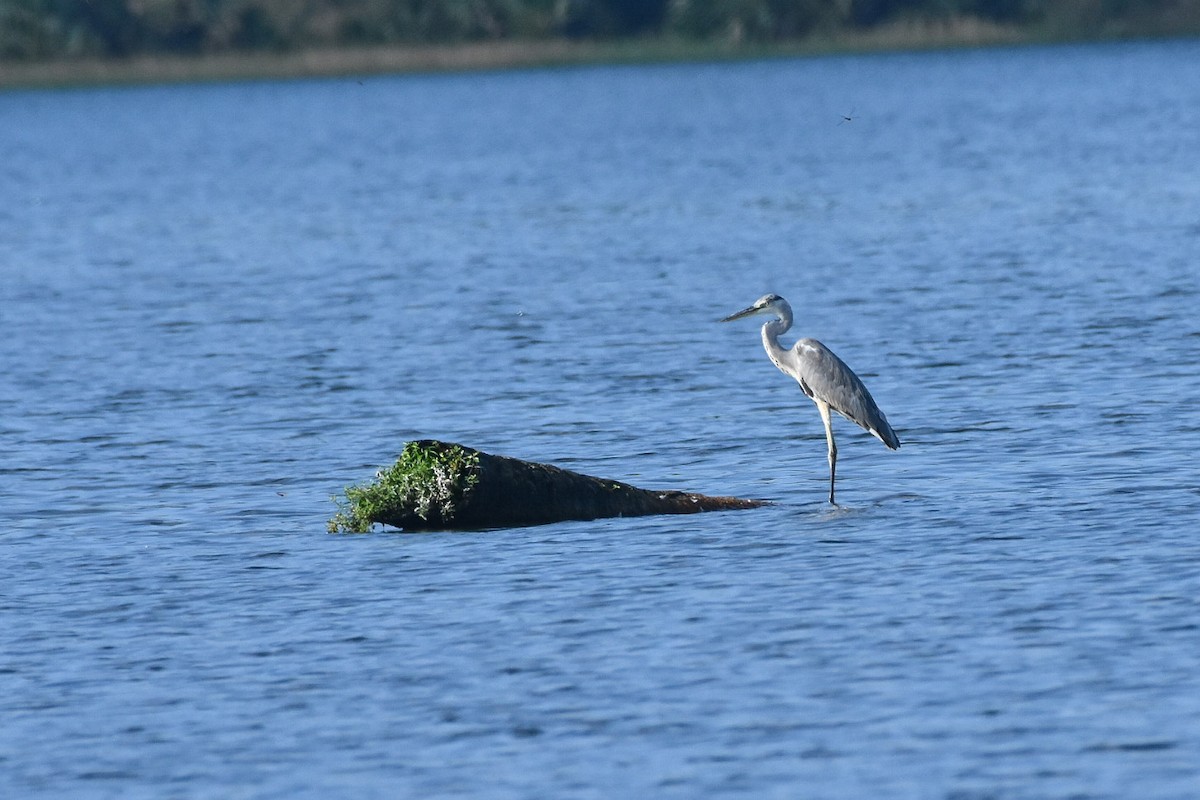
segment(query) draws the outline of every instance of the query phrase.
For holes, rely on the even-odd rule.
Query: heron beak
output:
[[[758,306],[751,306],[724,318],[719,322],[727,322],[737,320],[754,314],[761,310]]]

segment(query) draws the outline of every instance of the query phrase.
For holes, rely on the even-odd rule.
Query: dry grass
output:
[[[740,43],[726,40],[704,42],[676,39],[661,39],[609,42],[588,42],[567,40],[501,41],[439,46],[426,46],[317,49],[290,53],[234,53],[200,56],[149,56],[126,59],[72,59],[35,63],[0,63],[0,88],[214,81],[441,71],[462,71],[594,63],[631,63],[773,57],[845,52],[921,49],[1006,44],[1034,40],[1028,32],[969,18],[956,18],[937,22],[921,21],[900,22],[861,33],[845,33],[780,44]]]
[[[1006,26],[973,17],[952,17],[939,20],[902,20],[866,31],[837,37],[833,41],[835,45],[848,49],[876,51],[985,46],[1033,41],[1035,37],[1028,31],[1012,26]]]
[[[355,48],[324,49],[285,53],[229,53],[191,57],[166,55],[144,56],[127,59],[67,59],[36,63],[9,63],[0,65],[0,86],[56,86],[81,84],[148,83],[367,74],[400,72],[487,69],[503,67],[568,62],[582,57],[579,46],[566,42],[548,41],[544,42],[495,42],[446,46]]]

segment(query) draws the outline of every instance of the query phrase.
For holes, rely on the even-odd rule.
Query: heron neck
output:
[[[792,322],[789,317],[782,317],[768,321],[762,326],[761,335],[764,348],[774,363],[779,366],[786,349],[779,344],[778,337],[790,328]]]

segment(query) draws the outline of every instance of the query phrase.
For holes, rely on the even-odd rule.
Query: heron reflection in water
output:
[[[900,449],[899,439],[861,380],[841,359],[819,341],[809,338],[801,338],[789,349],[782,347],[777,338],[790,329],[793,321],[792,309],[786,300],[774,293],[759,298],[752,306],[720,320],[726,322],[757,315],[775,317],[762,325],[761,335],[764,348],[776,367],[796,380],[805,394],[814,401],[823,421],[827,440],[830,475],[829,503],[835,504],[835,484],[837,449],[831,423],[831,409],[865,429],[892,450]]]

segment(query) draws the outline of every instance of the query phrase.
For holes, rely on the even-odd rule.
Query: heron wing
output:
[[[854,422],[877,437],[890,449],[899,449],[900,441],[860,378],[834,353],[818,340],[805,338],[798,341],[790,351],[794,359],[795,375],[806,395],[814,399],[822,400],[844,417]]]

